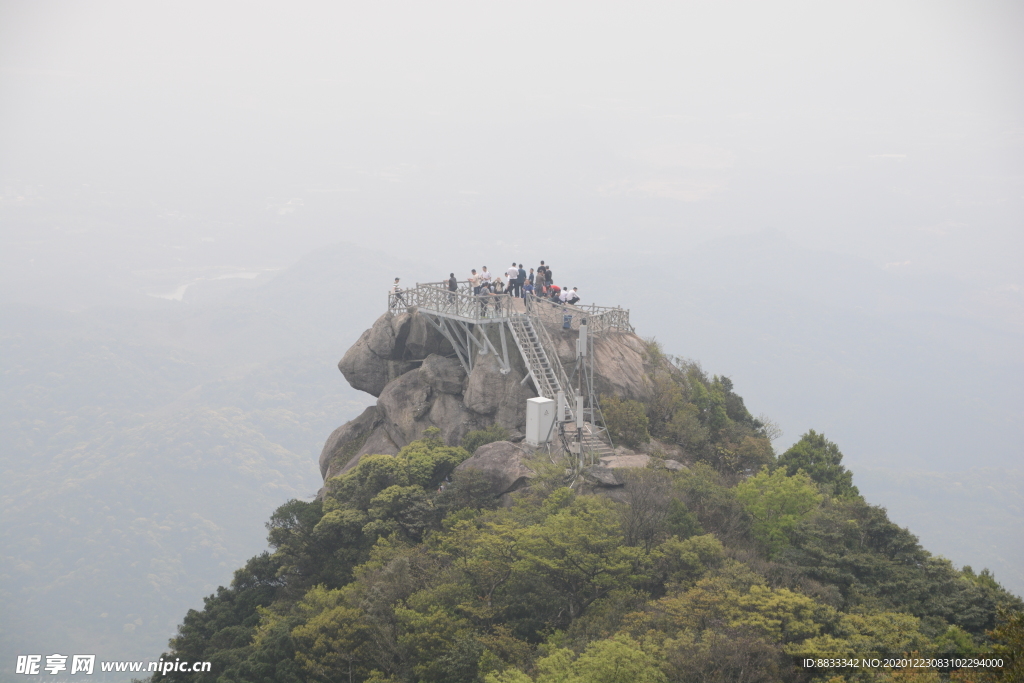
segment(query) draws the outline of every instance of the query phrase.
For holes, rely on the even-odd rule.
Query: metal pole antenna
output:
[[[587,355],[588,333],[588,326],[586,318],[581,320],[577,345],[577,354],[578,382],[579,388],[576,395],[576,433],[577,453],[581,470],[585,465],[585,454],[583,440],[583,433],[585,420],[584,409],[584,375],[585,359]]]

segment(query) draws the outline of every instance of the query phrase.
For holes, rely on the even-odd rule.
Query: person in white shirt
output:
[[[475,269],[472,269],[469,279],[472,289],[474,295],[478,295],[480,291],[482,279]]]
[[[492,277],[491,273],[489,273],[487,267],[483,265],[482,269],[482,273],[480,274],[482,286],[490,288]]]
[[[401,293],[402,289],[400,286],[400,278],[395,278],[393,286],[390,289],[390,293],[394,295],[397,301],[405,305],[404,299]]]
[[[577,292],[577,287],[573,287],[571,291],[562,293],[569,295],[566,302],[571,305],[577,304],[581,300]]]
[[[514,263],[506,270],[506,277],[509,284],[508,289],[509,294],[514,297],[519,295],[516,285],[518,274],[518,266]]]
[[[569,296],[570,290],[566,289],[562,289],[559,295],[559,300],[563,303],[567,303]]]

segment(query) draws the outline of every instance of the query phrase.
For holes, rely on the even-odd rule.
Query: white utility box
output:
[[[527,399],[526,418],[526,433],[525,440],[528,445],[539,446],[547,442],[552,431],[556,410],[555,401],[547,398],[540,397]]]

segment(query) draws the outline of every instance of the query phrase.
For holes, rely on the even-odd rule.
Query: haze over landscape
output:
[[[585,302],[627,307],[638,334],[733,381],[752,413],[768,415],[784,432],[773,445],[780,454],[812,428],[838,444],[863,496],[957,566],[988,567],[1008,590],[1024,595],[1024,292],[1020,265],[1024,250],[1024,8],[1013,2],[740,3],[441,5],[0,2],[0,302],[3,548],[0,564],[0,657],[6,678],[18,653],[95,651],[102,659],[156,659],[184,615],[266,545],[264,521],[285,500],[312,498],[321,484],[316,458],[329,432],[374,401],[349,387],[335,366],[341,355],[385,309],[388,285],[466,277],[472,267],[549,262],[560,284],[579,286]]]

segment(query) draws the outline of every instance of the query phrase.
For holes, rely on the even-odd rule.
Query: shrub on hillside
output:
[[[613,441],[634,448],[650,441],[650,434],[648,430],[649,421],[643,404],[634,400],[621,400],[613,396],[601,396],[601,402],[602,412]]]
[[[462,447],[472,455],[480,446],[490,443],[500,441],[505,441],[509,439],[509,432],[499,424],[495,423],[486,429],[471,431],[467,433],[462,442]]]

